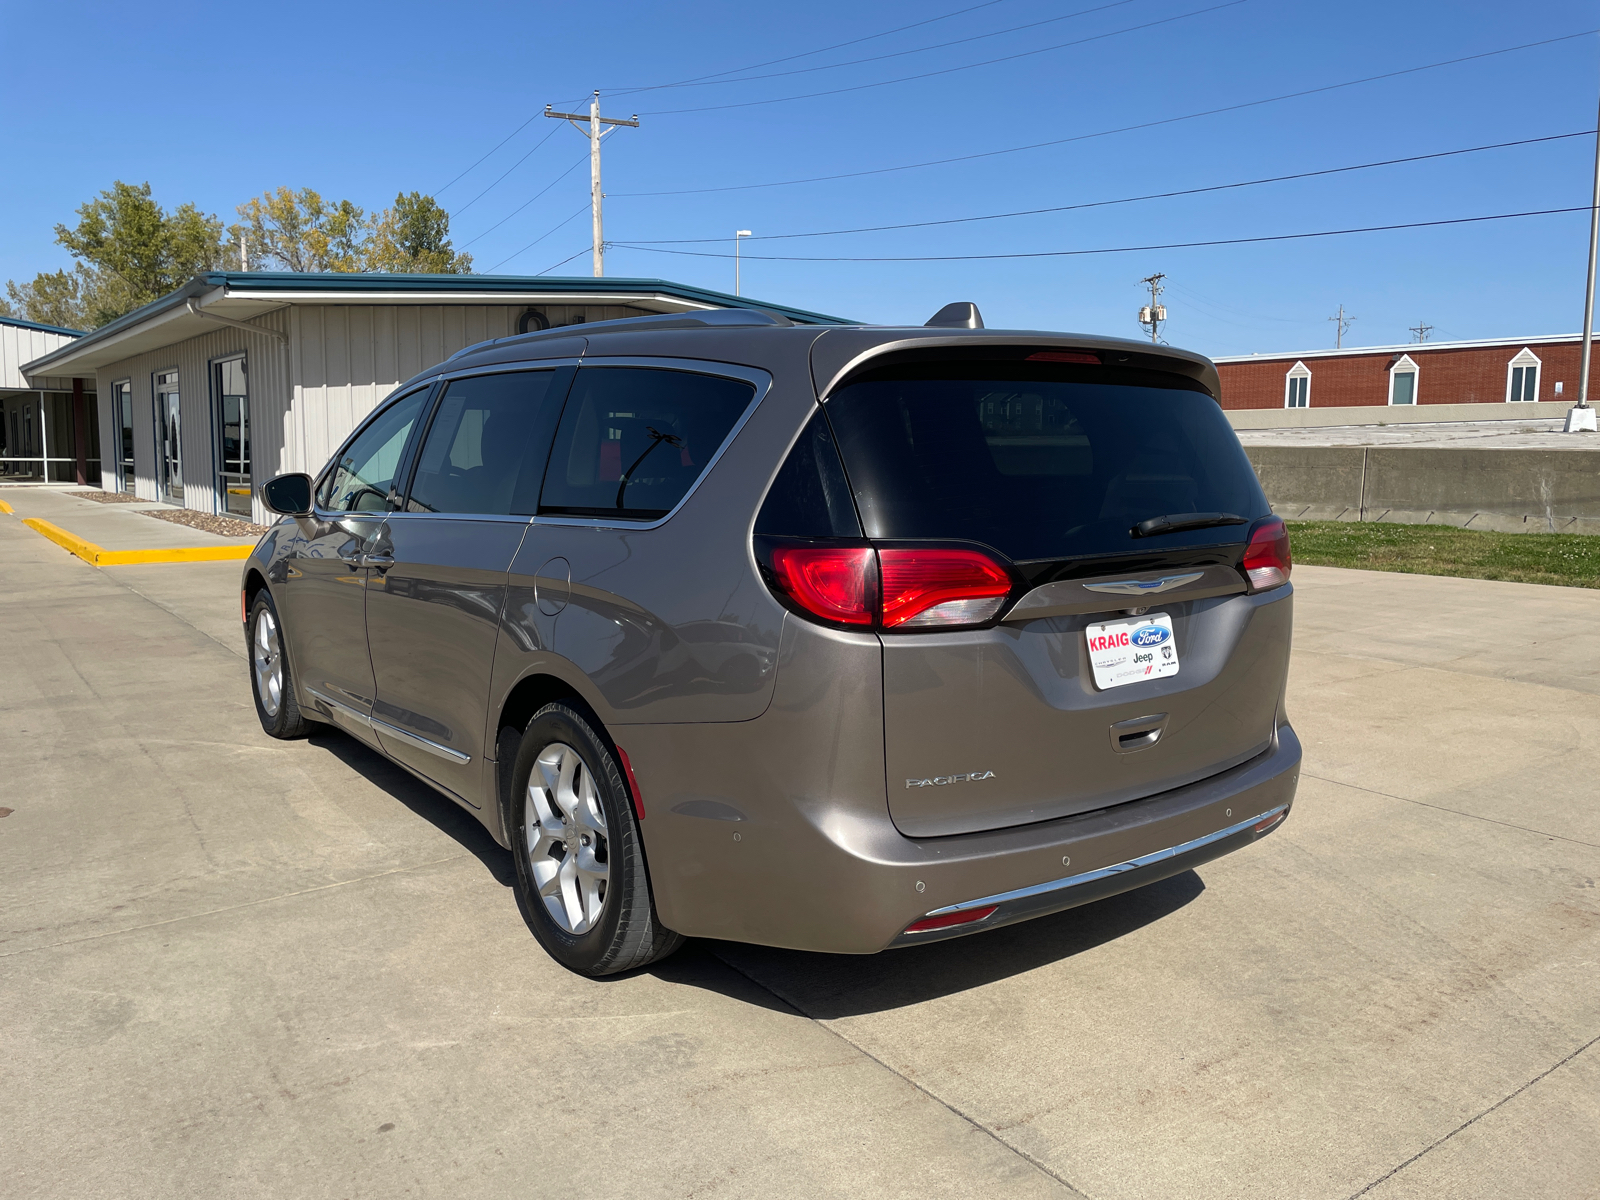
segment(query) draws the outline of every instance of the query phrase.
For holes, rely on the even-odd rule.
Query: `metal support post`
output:
[[[1592,347],[1597,251],[1600,247],[1600,135],[1597,135],[1594,180],[1591,207],[1591,218],[1583,324],[1578,404],[1567,413],[1565,432],[1597,432],[1596,414],[1588,402],[1588,394]]]

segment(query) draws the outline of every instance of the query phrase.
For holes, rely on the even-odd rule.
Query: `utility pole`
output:
[[[1357,318],[1346,316],[1341,302],[1337,315],[1326,319],[1336,323],[1336,349],[1342,349],[1342,337],[1349,329],[1350,324]]]
[[[1409,331],[1413,334],[1414,341],[1418,343],[1425,343],[1428,335],[1435,327],[1419,321],[1419,326],[1409,327]]]
[[[240,268],[242,272],[249,272],[249,264],[246,237],[245,233],[241,231],[238,238],[240,259]]]
[[[735,287],[735,293],[736,297],[740,295],[740,265],[739,252],[741,239],[752,236],[752,230],[736,230],[735,237],[735,264],[736,268]]]
[[[1591,357],[1596,277],[1597,249],[1600,245],[1600,138],[1597,138],[1594,183],[1591,211],[1591,221],[1585,302],[1583,320],[1582,345],[1578,404],[1567,413],[1565,432],[1597,432],[1596,411],[1588,404],[1588,391]]]
[[[1139,322],[1149,329],[1152,342],[1159,343],[1159,325],[1167,320],[1166,307],[1158,302],[1158,297],[1164,290],[1162,283],[1166,276],[1161,273],[1156,273],[1139,281],[1150,289],[1150,304],[1139,309]]]
[[[567,120],[576,129],[587,136],[590,142],[592,225],[593,251],[593,276],[603,277],[604,244],[602,218],[601,158],[600,147],[601,137],[614,130],[603,127],[627,126],[637,128],[639,124],[637,113],[630,119],[608,118],[600,116],[600,94],[597,89],[593,94],[589,115],[555,112],[548,103],[544,114],[550,118]],[[585,123],[587,129],[579,128],[579,122]]]

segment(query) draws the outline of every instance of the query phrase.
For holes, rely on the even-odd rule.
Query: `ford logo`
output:
[[[1151,625],[1139,628],[1133,634],[1131,640],[1135,646],[1146,647],[1159,645],[1167,640],[1171,636],[1169,631],[1163,627]]]

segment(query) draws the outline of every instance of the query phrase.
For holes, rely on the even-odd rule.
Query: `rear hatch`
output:
[[[888,793],[895,825],[908,836],[930,837],[1017,825],[1111,806],[1204,778],[1261,753],[1270,743],[1290,645],[1288,588],[1259,591],[1240,568],[1249,539],[1278,527],[1247,459],[1216,401],[1184,373],[1101,365],[1100,354],[995,345],[902,357],[856,375],[827,397],[823,410],[860,520],[861,536],[879,563]],[[916,589],[916,573],[961,568],[963,552],[978,563],[974,585],[899,625],[887,614]],[[1006,576],[1004,601],[982,600],[982,561],[994,561]]]

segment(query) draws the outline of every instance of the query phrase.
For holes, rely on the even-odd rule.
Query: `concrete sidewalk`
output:
[[[525,930],[509,892],[511,862],[469,815],[339,733],[279,744],[259,732],[240,655],[236,565],[92,570],[9,519],[0,523],[0,758],[6,765],[0,838],[0,1011],[4,1011],[0,1168],[8,1195],[583,1197],[1090,1196],[1093,1200],[1600,1196],[1600,764],[1592,733],[1600,673],[1600,595],[1584,590],[1300,567],[1290,710],[1308,753],[1290,822],[1257,846],[1136,893],[985,935],[865,959],[696,942],[654,970],[601,982],[555,968]]]
[[[87,541],[113,551],[159,548],[238,546],[243,539],[225,537],[143,515],[145,510],[167,508],[172,506],[106,504],[74,497],[65,492],[43,487],[0,487],[0,500],[11,506],[17,519],[34,518],[45,520]]]

